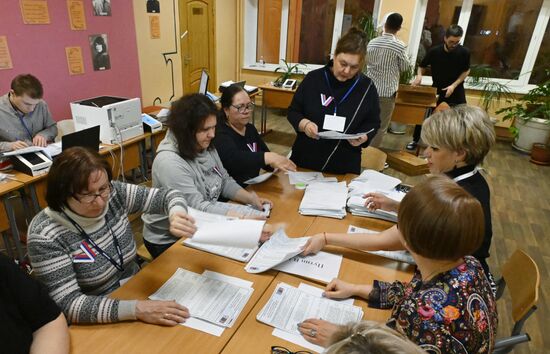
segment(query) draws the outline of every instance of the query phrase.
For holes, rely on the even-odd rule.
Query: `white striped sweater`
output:
[[[367,48],[367,76],[373,80],[380,97],[392,97],[398,88],[400,73],[406,70],[409,64],[405,49],[404,43],[398,39],[393,34],[385,33],[383,35],[375,38],[368,43]]]

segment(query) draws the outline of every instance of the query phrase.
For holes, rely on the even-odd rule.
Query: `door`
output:
[[[209,74],[210,78],[208,86],[208,90],[213,92],[217,91],[215,69],[215,59],[214,36],[215,32],[214,7],[215,0],[179,0],[179,10],[180,32],[182,36],[187,30],[187,34],[180,39],[181,49],[181,56],[183,79],[183,93],[186,94],[198,92],[202,69],[206,69]]]

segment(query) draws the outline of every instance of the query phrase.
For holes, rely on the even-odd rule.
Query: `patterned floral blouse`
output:
[[[430,353],[491,353],[494,343],[498,320],[495,300],[488,280],[478,261],[474,257],[466,256],[463,263],[454,269],[441,273],[424,283],[418,269],[409,283],[375,281],[369,300],[369,306],[376,308],[393,308],[391,317],[386,325],[403,333],[411,340]]]

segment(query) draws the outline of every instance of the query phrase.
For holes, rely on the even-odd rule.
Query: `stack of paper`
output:
[[[271,236],[269,240],[264,243],[252,258],[249,263],[245,266],[245,270],[250,273],[260,273],[276,266],[290,259],[303,251],[303,247],[309,238],[308,237],[296,238],[289,238],[285,233],[283,229],[279,229]]]
[[[336,140],[340,140],[357,139],[364,136],[373,131],[373,130],[366,132],[352,134],[342,133],[335,131],[328,130],[328,131],[319,132],[318,134],[319,138],[324,139]]]
[[[312,254],[307,256],[298,255],[293,257],[285,262],[277,265],[274,269],[287,273],[293,274],[320,281],[324,283],[328,283],[338,277],[343,257],[343,256],[320,251],[316,254]]]
[[[369,253],[381,256],[390,259],[415,265],[416,263],[411,255],[408,251],[402,250],[404,251],[368,251]],[[350,225],[347,232],[348,234],[357,233],[367,233],[374,234],[378,232],[369,229],[357,227],[352,225]]]
[[[299,208],[299,212],[303,215],[320,216],[343,219],[346,214],[346,203],[348,191],[345,182],[333,183],[316,182],[308,185]]]
[[[28,153],[37,152],[42,152],[51,159],[58,155],[62,152],[61,142],[60,142],[50,144],[45,147],[35,146],[30,146],[7,152],[2,153],[2,156],[6,157],[9,156],[20,155]]]
[[[300,184],[306,185],[310,183],[319,182],[337,182],[337,179],[334,177],[326,177],[320,172],[293,172],[289,171],[287,173],[289,177],[289,183],[293,185]]]

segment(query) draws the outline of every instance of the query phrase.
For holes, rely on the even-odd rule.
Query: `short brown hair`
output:
[[[30,74],[22,74],[17,76],[12,80],[11,84],[11,88],[16,96],[21,96],[26,93],[30,98],[35,99],[41,99],[43,96],[43,87],[40,81],[34,76]]]
[[[339,39],[337,43],[334,55],[335,57],[341,53],[352,54],[356,54],[360,55],[362,61],[366,55],[366,50],[368,39],[366,33],[359,29],[355,27],[351,27],[346,34]]]
[[[66,150],[54,160],[49,172],[47,179],[47,183],[46,200],[50,208],[56,211],[60,211],[66,206],[68,198],[84,190],[88,187],[89,177],[93,172],[102,170],[106,172],[109,180],[112,181],[112,172],[109,163],[96,152],[86,148],[80,147],[73,147]]]
[[[479,201],[446,176],[433,176],[413,187],[403,199],[399,206],[398,219],[398,228],[411,251],[423,257],[439,260],[455,260],[466,255],[470,255],[481,246],[484,234],[484,217],[483,210]]]

